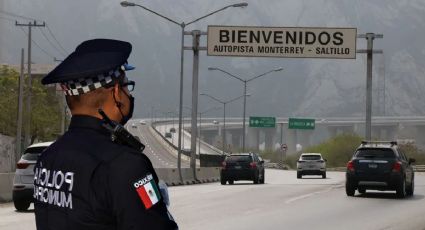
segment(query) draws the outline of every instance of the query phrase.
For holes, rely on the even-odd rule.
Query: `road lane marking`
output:
[[[313,196],[328,192],[334,189],[343,187],[343,185],[335,185],[331,187],[326,189],[310,193],[294,197],[285,201],[285,204],[289,204],[299,200],[306,199]]]

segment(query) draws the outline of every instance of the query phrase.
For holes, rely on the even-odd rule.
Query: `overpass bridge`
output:
[[[272,128],[251,128],[246,121],[246,148],[258,150],[261,149],[275,149],[282,143],[288,144],[288,153],[295,153],[297,143],[305,147],[321,143],[330,138],[340,134],[356,134],[364,137],[365,129],[365,121],[364,117],[327,117],[313,118],[316,122],[314,130],[304,130],[288,129],[288,118],[279,116],[276,120],[276,127]],[[387,140],[407,139],[412,140],[420,147],[425,147],[425,116],[405,116],[401,117],[372,117],[372,139]],[[224,132],[222,118],[203,118],[200,137],[202,141],[218,148],[222,148],[222,136]],[[242,147],[242,118],[226,118],[226,151],[236,151]],[[190,135],[190,120],[184,120],[184,127],[189,133],[184,135]],[[178,121],[175,117],[174,121]],[[175,126],[177,130],[177,122]]]

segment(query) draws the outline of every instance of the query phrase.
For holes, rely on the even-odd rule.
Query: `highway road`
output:
[[[180,225],[181,229],[225,230],[248,229],[348,229],[364,230],[387,229],[425,229],[425,173],[416,173],[416,194],[412,197],[405,199],[397,199],[394,192],[375,192],[363,195],[358,194],[354,197],[345,196],[344,173],[338,172],[328,172],[328,179],[312,176],[305,179],[296,179],[296,171],[266,170],[266,184],[262,185],[240,182],[233,185],[222,186],[218,183],[170,188],[171,196],[171,210]]]
[[[296,171],[266,170],[266,185],[255,185],[250,182],[237,182],[233,185],[227,185],[223,186],[218,183],[170,187],[171,210],[181,229],[186,230],[233,229],[231,230],[244,229],[345,229],[379,230],[384,229],[425,230],[425,173],[416,173],[416,190],[414,196],[404,199],[398,199],[393,192],[373,192],[353,197],[346,197],[344,186],[344,172],[328,172],[328,178],[324,179],[314,176],[296,179]],[[0,204],[0,230],[16,230],[20,229],[31,230],[35,229],[33,211],[19,213],[15,211],[12,203]]]
[[[162,142],[161,140],[154,136],[154,131],[149,124],[143,125],[145,124],[140,124],[139,120],[131,120],[127,123],[126,128],[128,131],[134,135],[139,137],[142,143],[145,144],[145,148],[144,152],[149,158],[152,162],[155,168],[177,168],[177,158],[176,153],[172,153],[172,151],[167,148],[167,144]],[[189,168],[189,162],[183,159],[182,160],[182,168]],[[132,127],[132,123],[136,125],[136,127]]]

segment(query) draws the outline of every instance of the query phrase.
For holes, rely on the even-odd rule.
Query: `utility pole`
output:
[[[381,50],[373,50],[373,42],[375,38],[383,38],[383,34],[367,33],[365,34],[360,34],[356,37],[359,38],[365,38],[367,41],[367,50],[357,50],[357,53],[366,53],[367,55],[367,63],[366,86],[366,108],[365,131],[365,136],[366,140],[371,140],[371,134],[372,106],[372,75],[373,59],[373,55],[374,53],[378,53],[382,54],[384,52]]]
[[[60,95],[61,99],[61,131],[60,131],[62,136],[65,133],[66,129],[66,118],[67,114],[66,111],[67,107],[65,95],[61,94],[63,95]],[[54,58],[54,62],[63,62],[63,60],[57,59],[55,56]]]
[[[31,46],[32,40],[31,35],[32,27],[45,27],[45,22],[42,23],[44,24],[38,24],[37,21],[31,22],[27,24],[23,24],[19,23],[16,21],[14,26],[23,26],[28,27],[28,71],[28,86],[27,84],[28,90],[27,100],[26,111],[27,115],[26,120],[26,125],[24,143],[24,147],[28,146],[30,142],[30,138],[31,118],[31,106],[32,88],[31,67]]]
[[[18,107],[17,122],[17,126],[16,147],[16,153],[12,163],[11,169],[14,170],[15,165],[20,156],[21,152],[22,152],[21,148],[22,144],[22,124],[23,104],[23,96],[24,76],[24,49],[21,49],[21,65],[19,83]]]

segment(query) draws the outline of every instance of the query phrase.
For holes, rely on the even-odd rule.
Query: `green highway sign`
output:
[[[312,130],[315,129],[315,119],[307,119],[293,118],[289,118],[288,124],[288,128],[291,129],[308,129]]]
[[[276,118],[274,117],[250,117],[249,122],[249,127],[255,127],[268,128],[272,128],[276,126]]]

